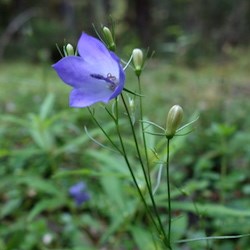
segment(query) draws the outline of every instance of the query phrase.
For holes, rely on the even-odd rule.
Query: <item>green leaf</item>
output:
[[[213,217],[230,216],[235,217],[250,217],[250,211],[248,210],[240,210],[223,206],[224,205],[210,204],[205,204],[195,203],[195,207],[193,203],[189,202],[177,201],[173,201],[172,204],[172,208],[176,210],[187,211],[195,213],[197,213],[196,211],[198,210],[200,214]],[[166,204],[159,204],[157,205],[162,205],[166,206]]]
[[[62,198],[58,199],[55,198],[51,199],[45,199],[38,203],[30,212],[28,216],[28,220],[30,221],[32,220],[38,215],[44,211],[51,211],[59,208],[65,204],[66,200]]]
[[[2,206],[0,210],[0,218],[2,218],[10,214],[19,208],[21,204],[22,200],[19,198],[15,198],[17,199],[12,199],[8,201],[4,204]]]
[[[139,226],[134,225],[130,227],[130,231],[132,234],[132,236],[138,247],[138,249],[149,250],[161,249],[159,245],[157,245],[157,243],[153,237],[155,237],[150,233],[150,229],[148,228],[143,228],[143,226],[137,227]]]
[[[219,236],[203,237],[196,238],[190,239],[176,241],[179,243],[183,243],[197,241],[214,240],[221,240],[232,239],[236,239],[246,237],[250,237],[250,234],[243,234],[239,235],[235,235],[223,236]]]
[[[142,97],[144,96],[140,94],[130,90],[126,88],[123,88],[124,91],[136,96]]]
[[[171,232],[173,240],[175,241],[182,238],[184,236],[188,229],[187,230],[188,224],[188,219],[187,214],[183,215],[182,215],[177,218],[173,218],[172,226],[172,230]]]
[[[6,122],[10,122],[23,127],[27,127],[29,123],[28,123],[26,119],[17,117],[13,115],[2,115],[1,118],[2,121]]]
[[[41,108],[40,109],[39,117],[43,120],[48,117],[51,111],[53,106],[54,100],[55,99],[53,94],[50,93],[50,95],[49,93],[42,104]]]
[[[131,177],[127,174],[124,174],[120,172],[108,171],[102,171],[91,169],[82,169],[78,170],[73,170],[65,171],[61,171],[57,173],[53,176],[54,178],[70,176],[93,176],[91,177],[112,176],[118,178],[126,178]]]
[[[16,178],[16,183],[20,184],[24,184],[35,189],[35,190],[40,192],[58,196],[62,195],[61,194],[61,190],[59,190],[57,186],[52,183],[48,180],[42,179],[38,177],[34,176],[29,176],[25,177],[20,177]]]

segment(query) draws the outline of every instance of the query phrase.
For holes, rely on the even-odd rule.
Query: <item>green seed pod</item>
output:
[[[166,132],[165,132],[168,139],[172,139],[176,132],[182,120],[183,116],[183,111],[182,107],[178,105],[174,105],[169,111],[167,118],[166,125]]]

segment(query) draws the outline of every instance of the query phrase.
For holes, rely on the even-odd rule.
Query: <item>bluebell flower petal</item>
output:
[[[82,182],[79,182],[74,185],[70,187],[69,192],[72,196],[73,195],[82,191],[83,190],[85,190],[86,186],[84,182],[80,181]]]
[[[120,60],[116,55],[116,60],[114,60],[114,53],[109,51],[103,43],[97,39],[84,33],[83,32],[78,42],[77,48],[80,55],[84,60],[86,62],[91,65],[95,65],[97,70],[98,69],[100,70],[104,73],[112,73],[112,75],[118,76],[118,64],[117,66],[118,60],[120,65]]]
[[[110,52],[112,57],[116,60],[119,66],[119,83],[117,87],[113,93],[110,97],[109,100],[110,100],[118,96],[122,91],[124,87],[125,81],[125,74],[123,69],[120,64],[120,59],[114,54],[116,53]]]
[[[94,66],[89,66],[81,57],[73,56],[68,56],[63,58],[62,59],[52,66],[56,71],[59,76],[64,82],[73,87],[76,88],[82,87],[85,83],[93,84],[97,81],[94,79],[89,75],[97,70]]]
[[[93,62],[101,60],[108,60],[106,59],[110,57],[110,54],[108,50],[104,44],[99,40],[85,33],[82,33],[77,45],[77,49],[81,57],[85,59],[83,60],[89,61],[93,61]]]
[[[106,82],[99,80],[98,82],[93,85],[89,84],[88,84],[82,88],[73,89],[70,94],[70,98],[69,103],[70,103],[70,107],[78,107],[76,108],[82,107],[86,107],[91,105],[97,102],[102,102],[107,103],[110,99],[110,97],[113,93],[114,92],[107,87],[109,86],[105,87]]]
[[[90,198],[89,194],[85,192],[84,192],[80,194],[79,194],[74,197],[75,199],[76,205],[79,206],[83,203],[89,200]]]

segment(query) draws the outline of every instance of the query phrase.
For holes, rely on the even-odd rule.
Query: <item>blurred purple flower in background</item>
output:
[[[86,107],[98,102],[102,102],[106,103],[120,94],[123,89],[125,81],[125,73],[120,63],[120,59],[112,52],[107,49],[104,44],[95,38],[90,36],[83,32],[78,42],[77,48],[80,56],[67,56],[63,58],[55,64],[53,66],[60,78],[67,84],[73,87],[73,89],[70,95],[70,107]]]
[[[70,196],[74,199],[77,206],[79,206],[83,203],[89,200],[90,198],[90,196],[86,190],[86,186],[84,182],[80,182],[70,187],[69,192]]]

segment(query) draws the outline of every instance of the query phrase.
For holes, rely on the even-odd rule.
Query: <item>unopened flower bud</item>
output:
[[[135,110],[135,102],[133,98],[129,98],[129,106],[132,112],[136,111]]]
[[[65,47],[66,54],[67,56],[74,55],[74,49],[72,45],[68,43]]]
[[[135,48],[137,49],[134,49],[132,53],[134,68],[135,66],[135,72],[137,76],[140,76],[142,70],[143,64],[144,63],[143,60],[143,53],[141,49]]]
[[[166,134],[167,138],[171,139],[175,134],[182,120],[183,116],[183,111],[182,107],[178,105],[174,105],[169,111],[167,118],[166,125]]]
[[[136,112],[135,107],[135,102],[134,98],[129,98],[128,100],[130,111],[130,115],[132,122],[133,125],[135,125],[136,119],[135,110]]]
[[[105,39],[105,41],[107,45],[109,50],[114,51],[115,51],[116,47],[113,37],[112,33],[111,33],[110,29],[105,26],[103,28],[103,32]]]

